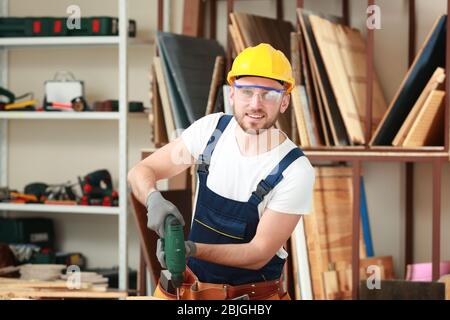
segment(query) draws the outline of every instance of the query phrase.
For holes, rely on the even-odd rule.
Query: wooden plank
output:
[[[316,98],[313,93],[314,88],[312,88],[313,84],[310,65],[308,57],[306,53],[305,46],[306,46],[303,34],[299,32],[298,36],[298,40],[300,52],[300,58],[301,64],[300,68],[302,77],[301,76],[302,83],[304,83],[306,90],[308,105],[313,119],[312,122],[312,126],[315,136],[317,140],[317,145],[320,146],[326,145],[324,135],[323,128],[321,124],[323,120],[323,110],[319,106]]]
[[[395,277],[394,267],[393,260],[392,256],[376,256],[378,257],[373,257],[361,259],[360,262],[360,268],[364,271],[360,273],[364,275],[364,277],[361,277],[362,280],[367,278],[367,269],[371,266],[378,266],[383,268],[384,272],[383,272],[381,280],[387,280],[394,279]]]
[[[183,34],[195,37],[204,37],[204,29],[205,21],[204,23],[205,11],[205,0],[184,0],[183,22],[182,31]]]
[[[342,25],[333,23],[332,25],[336,33],[337,46],[339,47],[342,60],[358,112],[361,125],[365,133],[366,103],[366,88],[367,84],[366,55],[366,44],[359,30]],[[375,73],[373,81],[373,97],[372,120],[372,131],[375,131],[379,123],[387,110],[387,105],[377,77]]]
[[[238,43],[238,47],[241,51],[245,49],[246,47],[245,43],[243,38],[241,29],[234,14],[235,13],[230,13],[230,19],[235,32],[235,35]]]
[[[437,67],[445,67],[445,44],[446,15],[441,15],[435,22],[433,26],[401,84],[396,94],[369,144],[374,145],[390,145],[404,122],[408,114],[413,107],[427,83]]]
[[[232,52],[232,56],[233,60],[235,59],[238,53],[239,52],[240,52],[239,44],[237,43],[235,31],[232,25],[230,25],[232,24],[228,25],[228,33],[231,39],[230,44],[231,44]]]
[[[85,299],[116,299],[125,298],[129,295],[124,291],[115,291],[99,292],[78,290],[68,291],[50,291],[52,290],[44,291],[42,290],[38,291],[30,289],[29,290],[23,289],[16,289],[12,290],[8,289],[0,289],[0,298],[5,299],[26,298],[41,299],[45,298],[56,299],[70,298]]]
[[[444,128],[443,124],[444,117],[444,113],[445,91],[437,90],[433,90],[430,94],[413,123],[402,145],[403,147],[432,146],[436,146],[443,145]]]
[[[207,106],[206,111],[206,115],[213,113],[214,106],[217,98],[217,94],[219,86],[221,86],[223,81],[224,71],[225,60],[223,56],[217,56],[216,59],[213,72],[211,84],[209,93]]]
[[[160,57],[154,57],[153,62],[154,67],[158,84],[159,91],[161,98],[165,124],[167,130],[167,134],[169,141],[172,141],[174,137],[174,133],[176,129],[171,107],[167,88],[163,73],[162,62]]]
[[[332,22],[314,15],[310,15],[309,18],[314,36],[324,63],[327,74],[333,91],[348,135],[353,143],[358,144],[364,144],[365,141],[363,129],[360,122],[356,104],[352,94],[352,90],[348,81],[344,64],[341,55],[336,33]]]
[[[296,85],[295,86],[291,93],[291,98],[293,110],[292,109],[296,122],[296,126],[299,134],[300,142],[301,147],[307,147],[311,145],[309,133],[307,129],[308,124],[305,118],[304,110],[305,106],[303,105],[308,102],[300,95],[304,94],[304,88],[301,83],[300,56],[298,37],[296,33],[291,33],[291,63],[294,77]]]
[[[407,117],[394,139],[392,145],[395,146],[401,146],[403,143],[408,133],[411,129],[412,125],[418,114],[422,108],[425,101],[428,97],[432,91],[437,89],[442,90],[444,89],[445,79],[445,70],[442,68],[437,68],[419,97]]]
[[[164,117],[160,91],[158,87],[157,75],[156,74],[155,66],[153,63],[151,68],[152,80],[152,98],[151,96],[153,117],[152,121],[153,134],[153,138],[155,146],[160,146],[168,143],[168,139],[167,130],[165,124],[165,117]]]
[[[254,46],[254,45],[252,41],[252,37],[251,33],[253,29],[249,23],[248,18],[247,20],[247,15],[237,12],[232,13],[232,14],[240,31],[241,36],[242,34],[242,39],[245,47]]]
[[[299,91],[301,90],[300,86],[295,86],[291,93],[292,103],[297,124],[299,134],[300,138],[300,145],[303,147],[308,147],[310,146],[310,142],[306,127],[305,118],[304,118],[302,102]]]
[[[323,273],[329,270],[330,263],[344,262],[350,266],[352,259],[352,169],[344,167],[321,167],[316,169],[316,182],[314,187],[313,206],[313,214],[305,216],[305,226],[309,257],[313,290],[315,299],[325,299]],[[361,251],[360,256],[365,259],[365,247],[361,236]]]
[[[306,241],[305,230],[304,217],[302,217],[301,221],[298,223],[294,232],[297,251],[298,262],[300,274],[299,277],[300,281],[301,299],[304,300],[312,300],[313,296],[311,278],[310,267],[309,262],[307,245]]]
[[[321,99],[323,108],[328,124],[326,128],[330,133],[329,136],[330,143],[334,145],[349,145],[350,141],[335,97],[322,60],[308,17],[310,13],[302,9],[298,9],[297,13],[306,42],[307,52],[312,65],[313,79],[315,78],[320,94],[316,96]]]

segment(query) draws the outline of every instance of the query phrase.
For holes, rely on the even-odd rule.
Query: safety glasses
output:
[[[266,105],[271,105],[278,104],[281,100],[283,96],[286,91],[285,89],[277,89],[269,87],[254,85],[240,85],[235,83],[234,85],[236,96],[240,101],[245,102],[250,102],[255,95],[259,95],[262,103]]]

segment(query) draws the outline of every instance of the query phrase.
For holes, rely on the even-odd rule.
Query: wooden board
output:
[[[235,41],[235,45],[238,49],[239,50],[238,54],[239,53],[247,47],[244,41],[240,27],[238,23],[237,22],[235,15],[232,13],[230,13],[230,18],[231,24],[235,34],[233,38],[233,41]]]
[[[297,225],[291,237],[291,252],[293,252],[292,260],[293,258],[294,270],[294,276],[296,283],[296,288],[295,295],[296,299],[307,300],[313,300],[313,295],[312,291],[311,280],[308,253],[305,235],[304,222],[304,218],[302,218]]]
[[[444,131],[444,115],[445,91],[433,90],[430,94],[413,123],[403,143],[403,147],[436,146],[443,145]]]
[[[306,122],[305,120],[303,111],[304,107],[302,104],[302,100],[300,96],[300,90],[302,90],[302,86],[295,86],[291,93],[292,104],[300,139],[300,146],[305,147],[310,147],[310,142],[306,126]],[[304,99],[303,102],[304,104]]]
[[[325,299],[324,291],[323,272],[328,271],[330,263],[342,262],[351,265],[352,256],[352,169],[343,167],[320,167],[316,169],[316,180],[314,188],[313,214],[305,216],[305,226],[313,290],[315,299]],[[363,238],[361,235],[360,255],[361,259],[366,257]]]
[[[346,74],[357,109],[361,126],[365,133],[366,105],[366,93],[367,81],[366,58],[366,44],[359,30],[355,29],[339,24],[332,24],[336,34],[336,43],[340,50],[342,60]],[[375,130],[387,110],[387,105],[375,72],[373,79],[372,120],[372,134]]]
[[[404,122],[408,114],[413,107],[430,78],[438,67],[445,67],[446,29],[446,15],[442,15],[438,17],[425,41],[398,90],[388,109],[376,131],[370,143],[372,145],[391,145],[393,140]]]
[[[223,56],[217,56],[216,59],[213,72],[210,89],[209,93],[207,106],[206,111],[206,115],[213,113],[214,106],[217,98],[218,88],[222,85],[223,81],[224,71],[224,66],[225,60]]]
[[[162,106],[164,117],[165,125],[167,130],[167,134],[169,141],[173,140],[174,136],[173,134],[176,129],[169,98],[169,96],[166,84],[163,73],[163,69],[161,59],[160,57],[154,57],[153,62],[154,67],[156,74],[156,78],[158,83],[158,87],[161,99]]]
[[[305,87],[309,109],[312,116],[312,126],[315,138],[316,136],[317,145],[320,146],[326,145],[323,130],[322,123],[323,119],[323,110],[318,105],[317,99],[313,93],[314,92],[313,83],[311,72],[311,68],[305,47],[306,46],[304,37],[302,33],[298,33],[298,43],[300,52],[301,70],[301,80]]]
[[[206,5],[204,0],[184,0],[183,24],[182,28],[183,34],[195,37],[203,37],[204,33],[204,23],[205,5]]]
[[[435,89],[444,90],[445,70],[442,68],[437,68],[419,97],[407,117],[394,139],[392,145],[397,146],[402,146],[405,139],[412,126],[415,119],[422,108],[425,101],[428,97],[432,90],[437,90]]]
[[[275,48],[282,51],[289,60],[290,56],[290,32],[293,31],[293,27],[291,23],[287,21],[280,20],[238,12],[232,12],[230,18],[232,24],[236,26],[236,34],[239,39],[238,41],[246,47],[255,46],[261,43],[267,43],[271,45]]]
[[[22,289],[0,289],[0,298],[3,299],[29,298],[38,299],[45,299],[43,298],[52,299],[76,298],[79,299],[116,299],[125,298],[128,296],[127,292],[121,291],[114,291],[100,292],[77,290],[66,291],[44,290]]]
[[[169,142],[168,138],[163,108],[161,98],[160,91],[158,85],[157,77],[154,64],[152,64],[151,72],[152,76],[152,94],[151,96],[153,117],[151,122],[153,130],[153,138],[155,146],[161,146]]]
[[[330,144],[338,146],[339,145],[349,145],[350,141],[335,97],[322,60],[308,17],[310,13],[302,9],[297,9],[297,14],[305,40],[308,56],[312,66],[312,71],[314,82],[315,80],[314,86],[318,88],[316,95],[318,100],[321,100],[324,113],[327,121],[327,125],[324,129],[328,132],[328,136]]]
[[[364,133],[359,118],[358,110],[353,96],[351,87],[347,77],[346,70],[342,59],[335,29],[333,23],[327,20],[311,14],[309,18],[314,36],[316,41],[335,97],[348,135],[354,144],[364,144]]]

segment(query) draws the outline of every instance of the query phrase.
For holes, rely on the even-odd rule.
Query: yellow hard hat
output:
[[[269,78],[282,81],[287,85],[287,93],[290,93],[294,86],[295,82],[292,73],[292,69],[289,61],[281,51],[274,49],[270,44],[262,43],[254,47],[248,47],[239,54],[234,61],[232,67],[227,76],[227,81],[231,86],[236,78],[236,77],[245,76],[256,76]]]

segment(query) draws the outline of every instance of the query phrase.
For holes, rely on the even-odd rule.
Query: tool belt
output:
[[[188,268],[186,268],[185,277],[185,281],[180,289],[180,300],[226,300],[237,299],[248,296],[249,300],[265,300],[277,295],[280,300],[288,294],[283,288],[281,279],[270,281],[265,281],[235,286],[223,284],[216,284],[200,282],[193,272]],[[158,290],[162,294],[161,298],[172,299],[176,299],[176,295],[168,292],[161,285],[158,280],[158,287],[155,293],[156,297],[158,294]]]

